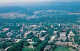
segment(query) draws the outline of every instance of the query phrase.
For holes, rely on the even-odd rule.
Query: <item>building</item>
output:
[[[65,37],[66,36],[66,32],[60,32],[60,37]]]
[[[44,49],[43,51],[48,51],[46,50],[50,51],[48,50],[52,47],[49,45],[47,45]]]
[[[24,35],[23,34],[24,38],[26,38],[28,34],[32,32],[33,31],[27,31],[29,32],[26,31]]]
[[[8,36],[10,37],[12,34],[12,32],[9,32],[5,35]]]
[[[17,43],[18,42],[22,40],[20,39],[14,39],[13,41]]]
[[[9,30],[9,28],[3,28],[3,32],[5,32]]]
[[[5,42],[7,40],[11,40],[11,38],[4,38]]]
[[[35,44],[38,43],[31,40],[33,39],[28,39],[27,41],[30,45],[31,46],[33,45],[31,44]]]
[[[74,35],[72,31],[70,31],[68,35],[68,37],[69,41],[73,41],[74,43],[74,39],[75,33]]]
[[[67,37],[66,36],[66,32],[60,32],[60,36],[59,36],[58,40],[61,40],[66,41]]]
[[[38,38],[43,41],[45,40],[45,38],[50,34],[47,34],[43,37]]]
[[[64,42],[58,41],[54,43],[57,45],[67,45],[71,46],[72,44],[72,42]]]
[[[55,36],[52,36],[48,42],[49,43],[54,41],[55,40]]]
[[[56,35],[57,33],[57,31],[52,32]]]

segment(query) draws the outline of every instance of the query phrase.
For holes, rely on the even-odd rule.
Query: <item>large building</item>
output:
[[[66,32],[60,32],[60,37],[62,37],[66,36]]]
[[[59,36],[58,40],[61,40],[66,41],[67,37],[66,36],[66,32],[60,32],[60,36]]]
[[[72,31],[70,31],[68,35],[68,37],[69,41],[73,41],[74,43],[74,39],[75,33],[74,35]]]

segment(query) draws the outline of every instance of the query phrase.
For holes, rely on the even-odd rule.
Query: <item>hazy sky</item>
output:
[[[36,3],[40,3],[47,2],[80,2],[80,0],[0,0],[0,6],[13,5],[19,5],[28,4],[32,4],[32,5]]]
[[[29,2],[27,3],[32,2],[80,2],[80,0],[0,0],[0,3],[16,3],[25,2]]]

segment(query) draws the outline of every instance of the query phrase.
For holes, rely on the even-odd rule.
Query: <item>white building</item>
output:
[[[66,32],[60,32],[60,36],[59,36],[58,40],[61,40],[66,41],[67,37],[66,36]]]
[[[70,31],[68,35],[68,37],[69,41],[73,41],[74,43],[74,39],[75,33],[74,35],[72,31]]]

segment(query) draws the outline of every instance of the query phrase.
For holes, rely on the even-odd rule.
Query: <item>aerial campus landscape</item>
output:
[[[74,1],[72,0],[69,1],[71,2],[66,2],[69,0],[62,2],[55,2],[57,1],[53,2],[51,1],[53,0],[44,0],[44,2],[40,1],[42,2],[36,0],[32,4],[28,1],[22,0],[26,2],[21,4],[17,2],[15,2],[17,3],[13,2],[17,0],[11,0],[13,1],[7,0],[8,1],[5,0],[1,0],[0,3],[0,51],[80,51],[80,5],[79,0],[77,0],[73,2],[70,1]],[[6,1],[12,2],[10,3],[8,3],[9,2]],[[31,3],[32,0],[30,0]],[[27,1],[28,4],[26,4]],[[7,3],[6,3],[4,2],[8,2]],[[62,1],[64,0],[60,0]],[[35,3],[36,2],[38,3]]]

